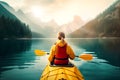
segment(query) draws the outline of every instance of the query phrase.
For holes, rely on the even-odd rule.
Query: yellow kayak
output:
[[[63,66],[56,66],[48,64],[44,70],[41,76],[40,80],[84,80],[84,79],[81,73],[77,68],[77,67],[73,65],[71,66],[65,66],[67,65]]]

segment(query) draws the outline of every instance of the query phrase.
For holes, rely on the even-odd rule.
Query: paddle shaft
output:
[[[74,56],[77,57],[79,58],[79,56]]]

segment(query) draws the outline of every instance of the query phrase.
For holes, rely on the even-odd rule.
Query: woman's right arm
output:
[[[73,60],[75,57],[75,55],[73,50],[68,44],[67,49],[67,53],[69,56],[69,58]]]

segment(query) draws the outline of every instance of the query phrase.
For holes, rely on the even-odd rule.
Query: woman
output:
[[[67,65],[69,62],[69,57],[72,61],[75,57],[74,53],[72,49],[67,43],[64,39],[65,39],[65,34],[63,32],[59,32],[58,35],[58,39],[56,43],[54,43],[56,44],[52,46],[50,51],[50,55],[48,59],[49,60],[51,64],[60,65]]]

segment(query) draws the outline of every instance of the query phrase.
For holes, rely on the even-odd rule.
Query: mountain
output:
[[[0,1],[0,39],[8,38],[12,39],[11,38],[13,39],[18,38],[31,38],[32,34],[31,36],[31,29],[30,31],[29,26],[22,22],[13,14],[6,9],[2,4],[7,5],[6,3]]]
[[[42,31],[43,31],[41,27],[37,24],[35,24],[32,20],[28,18],[26,14],[21,10],[20,9],[17,11],[16,11],[8,4],[6,2],[0,1],[0,5],[1,5],[3,10],[4,8],[6,13],[6,11],[10,13],[8,14],[12,14],[13,16],[17,16],[15,17],[24,23],[28,25],[29,25],[30,28],[32,32],[36,32],[36,33],[41,35]],[[8,15],[8,17],[12,17],[10,16]],[[0,11],[2,12],[4,11]],[[1,10],[1,9],[0,8],[0,10]],[[5,13],[3,13],[3,14],[4,14]],[[33,37],[34,37],[34,36],[33,35]]]
[[[43,32],[42,33],[43,29],[39,24],[36,24],[33,20],[32,22],[32,18],[30,19],[23,11],[19,9],[16,13],[15,11],[14,13],[20,20],[29,25],[32,32],[35,32],[41,35]]]
[[[120,29],[120,1],[118,0],[114,3],[107,9],[102,13],[100,14],[94,19],[90,21],[86,24],[80,28],[69,35],[71,37],[81,37],[85,38],[92,37],[120,37],[120,31],[119,33]]]
[[[81,16],[76,16],[78,15],[74,16],[73,21],[67,24],[62,25],[59,30],[65,32],[67,34],[71,33],[78,29],[85,23],[80,17]]]
[[[25,15],[23,11],[19,9],[20,10],[16,11],[10,6],[8,6],[10,5],[5,2],[1,1],[0,0],[0,4],[8,11],[13,14],[20,20],[25,23],[29,25],[32,31],[38,30],[38,28],[36,30],[35,28],[40,26],[36,24],[31,21],[26,15],[26,13]],[[39,32],[40,31],[38,31],[38,32]]]

